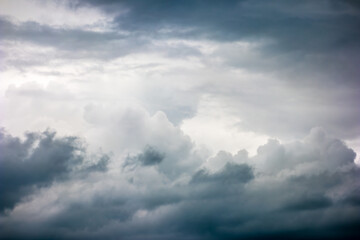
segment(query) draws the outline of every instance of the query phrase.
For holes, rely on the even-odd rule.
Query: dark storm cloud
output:
[[[73,137],[56,138],[54,132],[47,131],[40,134],[36,133],[27,133],[24,141],[0,131],[0,136],[0,196],[0,210],[11,209],[24,197],[34,192],[38,188],[50,186],[52,182],[66,180],[74,173],[76,168],[82,167],[77,173],[85,173],[93,171],[105,171],[107,168],[108,156],[102,156],[98,162],[88,165],[84,165],[85,150],[78,139]]]
[[[116,16],[113,21],[115,25],[111,32],[97,32],[75,29],[58,29],[32,22],[28,22],[16,25],[3,18],[1,19],[2,39],[20,39],[44,45],[49,45],[70,50],[77,49],[77,55],[81,55],[81,49],[92,52],[99,57],[109,57],[108,54],[124,55],[135,50],[140,46],[144,45],[149,37],[158,38],[207,39],[222,41],[255,40],[270,40],[274,42],[263,49],[264,53],[275,54],[283,58],[288,54],[295,60],[307,60],[307,55],[331,52],[339,54],[345,49],[351,49],[356,52],[360,52],[359,39],[360,15],[359,10],[352,1],[302,1],[297,3],[286,1],[238,1],[166,1],[159,0],[143,1],[88,1],[68,2],[71,8],[86,5],[98,7]],[[115,46],[116,40],[119,45],[115,51],[104,52],[108,44]],[[347,67],[349,72],[358,71],[349,63]],[[126,34],[115,32],[117,26],[119,30],[127,30]],[[179,54],[176,50],[175,56],[181,55],[182,47]],[[336,61],[332,65],[336,67]],[[355,55],[355,59],[359,58]]]
[[[324,208],[331,206],[332,202],[331,203],[331,199],[328,198],[323,196],[306,196],[303,198],[298,199],[295,201],[291,202],[286,206],[284,207],[288,210],[300,211],[303,210],[312,210]]]
[[[252,174],[248,165],[227,164],[216,173],[210,174],[203,170],[196,173],[191,179],[200,179],[211,183],[208,188],[196,188],[192,189],[193,197],[189,202],[183,201],[168,221],[182,229],[182,233],[188,232],[202,239],[209,239],[268,238],[284,236],[296,239],[326,239],[332,236],[336,239],[347,236],[347,227],[360,221],[359,216],[355,214],[357,207],[356,197],[351,197],[352,201],[346,201],[347,206],[343,206],[345,196],[359,195],[357,179],[359,174],[359,169],[353,162],[355,158],[355,154],[347,155],[353,151],[335,139],[330,138],[318,130],[314,130],[307,138],[312,144],[283,145],[274,141],[270,141],[259,149],[257,155],[247,160],[242,156],[235,155],[233,160],[227,161],[244,161],[255,164],[254,180],[253,178],[244,189],[239,185],[235,188],[231,188],[231,183],[237,182],[244,175],[247,180]],[[313,162],[309,171],[301,171],[303,164],[307,164],[307,160]],[[355,227],[351,227],[348,237],[360,235]],[[277,159],[285,158],[292,164],[283,166]],[[267,177],[266,171],[283,170],[278,174],[272,173]],[[320,221],[314,220],[323,214],[329,214],[326,218]],[[331,194],[342,188],[342,197]],[[224,176],[234,176],[225,185]],[[228,171],[237,172],[237,174],[223,174]],[[344,214],[337,220],[338,213]],[[293,173],[286,177],[286,172]],[[262,166],[261,161],[267,162]],[[243,169],[239,173],[236,169]],[[332,227],[338,229],[333,232]],[[266,156],[263,160],[262,154]],[[333,159],[328,158],[333,155]],[[337,162],[335,166],[332,162]],[[351,159],[352,163],[347,162]]]
[[[223,167],[216,171],[204,168],[188,175],[188,181],[178,181],[179,179],[164,178],[159,182],[155,179],[159,176],[165,177],[158,168],[149,168],[144,162],[158,163],[161,155],[156,150],[148,148],[137,156],[138,166],[131,171],[120,171],[121,175],[115,175],[110,172],[102,172],[95,178],[91,175],[83,175],[78,179],[68,179],[76,184],[79,180],[91,194],[73,193],[69,202],[66,198],[61,198],[50,204],[62,206],[60,211],[41,220],[30,222],[26,220],[11,220],[12,214],[11,210],[1,218],[1,236],[6,238],[33,239],[57,238],[62,239],[119,239],[237,239],[241,238],[252,239],[274,238],[301,239],[348,239],[360,236],[358,228],[360,224],[359,207],[359,167],[354,164],[355,155],[340,141],[327,135],[322,131],[315,129],[302,141],[289,144],[282,144],[273,140],[261,147],[256,156],[250,157],[242,151],[238,155],[220,154],[216,158],[226,157]],[[24,159],[33,138],[29,135],[27,140],[22,142],[15,138],[6,137],[6,149],[18,149],[15,154],[13,150],[4,155],[6,159]],[[58,139],[57,145],[53,136],[46,134],[41,137],[53,143],[47,148],[50,153],[56,152],[53,148],[60,149],[67,157],[73,160],[71,150],[64,151],[62,145],[71,149],[73,145],[67,143],[66,139]],[[66,166],[73,162],[79,162],[75,160],[63,161],[56,174],[49,170],[54,177],[43,177],[47,182],[71,174]],[[152,177],[153,181],[141,181],[142,175],[157,174]],[[286,158],[291,164],[283,166],[276,160]],[[31,167],[26,171],[39,174],[38,168]],[[15,221],[24,221],[28,227],[20,227]],[[46,151],[39,144],[33,154],[37,151]],[[30,178],[27,178],[32,185],[41,185]],[[137,179],[124,182],[124,177]]]
[[[334,1],[304,1],[296,3],[287,1],[245,1],[240,0],[222,1],[165,1],[161,0],[145,1],[102,1],[91,0],[87,1],[79,1],[80,5],[85,3],[102,8],[106,11],[114,13],[121,12],[115,20],[120,28],[138,31],[152,31],[170,27],[170,34],[179,35],[185,37],[203,37],[227,41],[258,38],[273,38],[279,41],[278,45],[289,50],[305,49],[313,51],[325,51],[336,46],[341,47],[344,43],[358,45],[360,35],[357,29],[360,23],[359,12],[350,2]],[[182,33],[177,32],[177,28],[190,29]]]

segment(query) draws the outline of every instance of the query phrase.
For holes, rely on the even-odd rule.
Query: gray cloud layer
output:
[[[228,78],[221,75],[215,77],[219,84],[211,82],[198,83],[187,91],[182,91],[162,82],[151,81],[151,87],[164,89],[164,93],[155,94],[152,88],[143,93],[151,111],[159,106],[174,121],[178,122],[195,114],[198,99],[200,94],[211,94],[224,99],[226,105],[230,105],[235,108],[242,119],[241,127],[248,130],[275,136],[302,135],[315,126],[323,126],[342,138],[351,139],[358,137],[360,133],[358,121],[360,114],[356,103],[360,101],[359,69],[357,64],[360,60],[360,37],[359,32],[360,22],[359,5],[354,1],[303,1],[296,3],[280,0],[269,3],[265,1],[183,1],[179,3],[158,0],[148,1],[89,1],[68,2],[69,8],[75,10],[83,6],[94,7],[114,16],[111,27],[103,32],[99,32],[75,28],[54,27],[34,22],[15,23],[4,17],[0,18],[1,37],[5,50],[10,42],[32,43],[41,46],[52,47],[59,51],[53,56],[40,56],[26,60],[5,60],[4,66],[9,68],[32,64],[46,64],[38,58],[53,59],[94,59],[108,61],[134,53],[147,52],[159,52],[174,59],[180,59],[191,56],[198,56],[204,64],[208,58],[222,59],[225,66],[230,68],[251,71],[267,77],[253,85],[265,87],[255,93],[251,91],[254,86],[237,79],[227,87],[222,83]],[[168,39],[210,41],[223,44],[241,41],[253,42],[259,44],[252,56],[232,45],[228,47],[221,47],[209,56],[203,55],[198,48],[179,44],[170,46],[158,46],[154,42]],[[181,68],[184,78],[199,78],[198,73],[190,73],[188,77]],[[164,78],[172,78],[180,73],[170,71]],[[214,66],[206,65],[208,72]],[[4,50],[4,55],[12,55]],[[267,76],[273,76],[270,81]]]
[[[26,196],[37,190],[38,188],[49,187],[54,181],[64,181],[80,173],[84,174],[93,171],[106,171],[108,158],[105,154],[98,161],[87,166],[84,160],[86,152],[77,138],[73,137],[55,138],[55,132],[32,133],[28,133],[25,140],[21,141],[20,139],[7,134],[2,131],[0,133],[0,151],[1,149],[0,162],[1,166],[0,171],[0,211],[13,208],[18,203]]]
[[[90,0],[88,1],[79,1],[79,5],[87,3],[113,13],[120,13],[114,21],[120,28],[132,31],[143,31],[147,33],[161,35],[161,29],[168,28],[173,30],[165,33],[165,37],[173,36],[187,38],[197,37],[215,39],[222,41],[231,41],[243,39],[274,39],[277,43],[267,50],[275,53],[280,49],[287,52],[291,52],[299,57],[308,53],[326,52],[330,50],[336,51],[342,48],[355,48],[358,52],[360,35],[357,30],[360,23],[358,6],[351,1],[303,1],[299,4],[281,0],[269,3],[265,1],[248,1],[238,0],[222,2],[216,1],[184,1],[177,3],[159,0],[149,1],[102,1]],[[179,31],[179,29],[187,29],[187,31]]]
[[[87,173],[91,167],[84,167],[84,159],[74,154],[77,145],[74,145],[75,138],[55,138],[53,134],[46,132],[40,135],[28,134],[25,142],[5,134],[1,134],[1,149],[8,149],[2,156],[1,182],[6,184],[1,189],[1,205],[9,209],[0,217],[1,237],[8,239],[99,239],[103,238],[116,239],[199,239],[277,238],[285,236],[290,239],[344,239],[359,236],[360,185],[358,181],[360,170],[354,163],[355,153],[340,140],[330,137],[320,129],[315,129],[301,141],[285,144],[272,140],[258,149],[258,154],[250,158],[243,149],[234,155],[222,151],[194,173],[183,173],[189,177],[172,178],[165,177],[157,165],[168,160],[154,149],[149,147],[131,160],[135,165],[138,160],[138,166],[124,172],[121,168],[106,170],[100,167],[101,172],[94,174],[78,174],[82,170],[73,171],[75,165]],[[24,217],[19,219],[25,209],[38,202],[44,204],[49,208],[60,209],[54,213],[31,220]],[[79,184],[83,185],[81,189],[69,192],[71,199],[60,197],[68,191],[67,186],[75,186]],[[56,200],[48,199],[47,194],[57,195]],[[221,164],[214,170],[210,166],[216,162]],[[34,146],[36,138],[39,144]],[[145,180],[150,176],[151,181]]]
[[[0,54],[5,57],[0,67],[5,79],[0,85],[6,107],[3,122],[14,130],[57,124],[58,132],[82,132],[95,147],[102,147],[113,154],[90,154],[79,137],[59,137],[53,132],[29,132],[22,139],[0,130],[0,239],[265,239],[360,239],[360,167],[354,163],[357,154],[341,140],[352,140],[360,137],[360,82],[360,4],[354,0],[339,1],[333,0],[292,2],[283,0],[267,1],[232,0],[226,1],[185,0],[181,1],[150,0],[146,1],[83,0],[66,2],[67,10],[75,12],[82,7],[100,10],[111,19],[106,28],[98,30],[28,21],[18,22],[10,17],[0,15]],[[221,122],[223,117],[231,137],[243,130],[256,134],[295,139],[308,133],[303,139],[285,143],[273,138],[259,147],[252,157],[244,149],[234,154],[222,150],[212,157],[174,124],[188,118],[190,129],[196,130],[218,110],[224,110],[214,122]],[[204,129],[222,137],[222,131],[210,124]],[[327,132],[313,126],[324,126]],[[197,117],[204,122],[196,123]]]

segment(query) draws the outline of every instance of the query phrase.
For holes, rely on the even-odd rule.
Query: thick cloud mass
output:
[[[360,239],[360,172],[358,155],[360,151],[360,67],[360,4],[352,0],[307,0],[299,1],[277,0],[184,0],[180,1],[160,0],[0,0],[0,120],[0,147],[0,239],[122,239],[126,240],[177,239],[199,240],[218,239]]]
[[[26,134],[26,138],[23,142],[20,139],[7,134],[2,131],[0,133],[0,151],[1,149],[0,162],[1,166],[0,171],[0,210],[11,209],[26,196],[37,190],[37,188],[48,187],[55,181],[66,181],[76,173],[95,171],[106,171],[108,158],[106,155],[101,157],[97,163],[92,163],[88,166],[84,165],[85,149],[81,146],[81,142],[77,138],[73,137],[55,138],[55,133],[47,131],[40,134],[34,133],[30,133]]]
[[[358,228],[360,223],[359,209],[360,189],[359,181],[360,168],[354,163],[355,153],[340,140],[330,137],[322,129],[313,129],[309,135],[300,141],[284,144],[272,139],[266,144],[259,147],[257,155],[250,158],[244,149],[234,155],[223,152],[203,163],[196,172],[184,172],[177,177],[164,175],[159,165],[167,158],[150,146],[146,147],[143,152],[129,159],[129,155],[120,161],[126,164],[107,170],[104,160],[88,165],[84,164],[86,155],[75,153],[79,150],[83,151],[76,142],[76,138],[55,138],[54,133],[28,134],[24,141],[2,133],[1,138],[1,148],[4,153],[1,157],[1,200],[2,208],[7,209],[0,218],[2,239],[45,239],[49,238],[92,239],[108,238],[113,239],[200,239],[277,238],[283,236],[296,239],[344,239],[359,236]],[[89,174],[94,169],[102,171]],[[126,163],[136,167],[127,168]],[[38,208],[46,209],[39,212]]]
[[[164,111],[172,122],[179,123],[197,113],[197,106],[204,95],[209,95],[235,112],[240,126],[245,130],[277,137],[301,137],[314,126],[322,126],[343,139],[350,140],[358,138],[360,131],[358,122],[360,111],[356,104],[360,99],[359,69],[357,64],[360,60],[359,7],[354,1],[337,1],[333,0],[292,2],[281,0],[271,1],[255,1],[233,0],[224,2],[214,1],[183,1],[179,2],[158,0],[144,1],[90,1],[65,1],[68,11],[74,14],[84,8],[95,9],[108,16],[107,21],[98,23],[94,26],[89,23],[82,28],[65,25],[47,25],[45,21],[17,21],[9,16],[0,15],[2,69],[8,72],[3,79],[12,78],[12,71],[17,70],[17,78],[24,72],[30,75],[27,81],[34,81],[39,78],[34,73],[60,78],[59,82],[70,85],[83,93],[75,96],[92,103],[109,100],[120,101],[140,101],[151,112]],[[140,86],[135,93],[127,89],[132,84]],[[122,90],[133,98],[128,99],[117,91]],[[6,113],[9,117],[19,118],[13,113]],[[3,91],[7,90],[10,84],[4,84]],[[7,79],[12,84],[18,84],[11,79]],[[78,84],[82,81],[88,84]],[[77,111],[82,111],[82,105]]]

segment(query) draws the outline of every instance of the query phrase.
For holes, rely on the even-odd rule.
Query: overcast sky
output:
[[[103,0],[0,0],[0,239],[272,239],[352,239],[360,236],[360,23],[360,3],[355,0],[320,0],[316,1],[214,0],[125,0],[121,1]]]

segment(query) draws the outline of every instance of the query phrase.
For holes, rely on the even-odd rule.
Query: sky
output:
[[[355,0],[286,1],[244,0],[217,1],[213,0],[102,0],[0,0],[0,239],[107,239],[144,240],[161,239],[178,240],[250,239],[360,239],[360,3]]]

